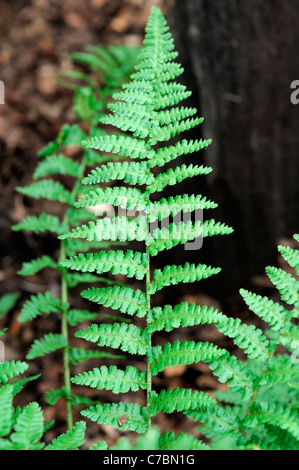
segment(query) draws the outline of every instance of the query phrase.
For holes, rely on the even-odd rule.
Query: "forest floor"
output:
[[[115,44],[140,45],[151,2],[143,0],[92,0],[84,2],[80,0],[50,0],[14,1],[2,0],[0,20],[0,51],[1,79],[5,85],[5,105],[0,106],[0,142],[1,150],[0,173],[0,228],[1,232],[0,263],[0,295],[9,292],[20,292],[21,296],[17,304],[7,317],[0,320],[0,329],[7,327],[10,333],[5,336],[6,359],[23,360],[33,339],[39,334],[58,330],[58,321],[50,316],[31,323],[22,324],[18,323],[18,314],[24,301],[29,295],[49,289],[53,292],[60,290],[57,278],[48,272],[36,275],[29,280],[16,275],[22,263],[44,249],[49,252],[57,247],[46,237],[39,243],[36,237],[12,232],[11,226],[21,221],[28,211],[39,213],[39,201],[30,202],[14,191],[16,187],[28,184],[37,162],[37,152],[49,141],[55,139],[62,124],[74,120],[71,108],[72,93],[60,87],[54,78],[62,71],[72,69],[72,63],[68,55],[75,51],[83,51],[86,44]],[[55,420],[55,424],[47,433],[48,440],[65,431],[64,414],[64,405],[61,400],[54,406],[47,406],[42,395],[46,390],[61,386],[62,374],[61,362],[58,354],[52,354],[29,365],[28,375],[41,374],[40,378],[27,384],[20,396],[19,404],[23,406],[31,401],[38,401],[44,410],[46,421]],[[170,368],[154,380],[154,387],[188,387],[213,393],[226,387],[217,381],[206,365],[200,363],[189,367],[179,366]],[[189,328],[167,335],[168,340],[187,339],[211,341],[220,346],[227,348],[242,358],[242,353],[212,325],[199,328]],[[199,431],[194,423],[178,414],[164,416],[160,414],[157,423],[162,431],[189,432],[199,437]],[[121,434],[109,426],[100,426],[88,422],[86,448],[102,438],[113,444]],[[221,302],[196,288],[191,291],[175,292],[181,300],[186,300],[222,309]],[[233,316],[239,316],[246,322],[260,324],[239,300],[226,313]],[[261,292],[272,293],[271,287],[265,277],[256,277],[255,282]],[[91,398],[103,401],[110,400],[112,395],[85,390]],[[143,392],[121,398],[125,400],[143,403]],[[173,0],[166,1],[154,2],[160,5],[167,14]],[[142,367],[138,358],[133,357],[131,363]],[[82,419],[79,408],[74,420]],[[81,364],[73,371],[77,373],[83,370]],[[92,360],[84,369],[95,367]],[[166,339],[161,335],[157,342]],[[167,297],[161,299],[164,303],[168,301]],[[74,292],[74,301],[79,292]]]

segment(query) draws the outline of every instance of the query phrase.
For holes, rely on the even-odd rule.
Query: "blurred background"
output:
[[[212,138],[214,143],[205,151],[189,158],[192,163],[200,161],[213,168],[213,173],[204,179],[196,178],[181,187],[180,192],[203,193],[220,205],[211,216],[235,228],[233,235],[204,242],[201,252],[188,252],[186,257],[193,262],[200,260],[223,269],[221,274],[185,290],[181,295],[219,307],[229,315],[242,317],[246,321],[253,321],[240,299],[238,291],[241,286],[261,293],[272,294],[271,286],[264,273],[264,267],[269,264],[280,265],[276,247],[278,243],[292,244],[292,235],[298,231],[299,188],[298,184],[299,172],[298,154],[299,148],[299,107],[291,102],[291,83],[299,77],[299,29],[297,23],[299,3],[295,1],[274,0],[270,2],[259,0],[240,2],[232,0],[68,0],[0,0],[0,78],[5,84],[5,104],[0,106],[0,295],[16,290],[22,293],[19,303],[11,314],[9,325],[15,338],[13,356],[22,359],[22,348],[32,333],[29,328],[22,330],[17,321],[18,308],[28,293],[36,292],[52,279],[36,279],[36,286],[16,274],[22,263],[41,248],[27,235],[11,232],[11,226],[21,221],[29,209],[38,213],[39,201],[30,201],[14,191],[16,187],[29,184],[38,160],[37,152],[51,140],[55,139],[63,123],[75,121],[71,108],[72,92],[60,86],[55,79],[60,72],[74,68],[68,54],[84,50],[86,45],[124,44],[134,46],[140,46],[151,5],[160,6],[169,23],[185,73],[182,80],[193,93],[189,101],[206,120],[201,126],[188,133],[189,138]],[[201,386],[214,387],[201,370]]]

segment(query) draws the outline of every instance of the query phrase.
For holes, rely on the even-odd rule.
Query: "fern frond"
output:
[[[218,437],[220,433],[223,437],[226,433],[236,439],[242,438],[242,431],[240,425],[240,410],[234,411],[227,407],[226,408],[219,406],[211,407],[205,409],[191,410],[184,413],[189,417],[199,422],[204,423],[204,426],[198,429],[206,436],[211,439],[219,438]]]
[[[79,385],[87,385],[93,388],[100,390],[104,389],[109,390],[116,394],[121,393],[126,393],[129,391],[137,391],[140,389],[146,389],[147,383],[145,371],[139,372],[137,368],[132,366],[127,366],[125,370],[118,369],[115,365],[109,367],[103,366],[100,368],[96,368],[90,371],[78,375],[72,378],[72,382]]]
[[[149,141],[151,145],[155,145],[158,143],[167,141],[176,136],[176,135],[189,130],[197,126],[203,122],[203,118],[202,117],[198,118],[193,118],[184,120],[180,122],[177,122],[162,126],[159,130],[151,133],[151,137]]]
[[[244,289],[240,289],[240,293],[248,306],[253,312],[265,321],[271,326],[274,331],[280,330],[286,322],[290,320],[291,316],[291,312],[283,308],[283,306],[267,298],[254,293],[252,293]]]
[[[116,316],[107,314],[103,314],[102,312],[92,312],[88,310],[73,309],[69,309],[67,313],[67,318],[68,324],[72,326],[76,326],[79,323],[88,321],[92,321],[96,320],[100,318],[105,318],[109,320],[117,321],[121,321],[125,322],[127,320],[126,319],[120,316]]]
[[[148,426],[148,413],[146,408],[143,408],[138,404],[125,403],[121,402],[119,403],[105,404],[103,405],[99,404],[81,412],[82,415],[100,424],[112,425],[116,428],[123,430],[129,429],[130,430],[141,434],[145,432]]]
[[[212,168],[202,165],[200,166],[191,164],[187,167],[184,163],[184,165],[178,166],[174,169],[170,168],[164,173],[159,173],[152,184],[148,185],[148,189],[149,193],[153,193],[159,191],[163,191],[164,188],[169,185],[175,185],[183,181],[184,179],[200,175],[205,175],[209,174],[212,170]]]
[[[170,223],[168,228],[164,227],[163,229],[158,228],[154,230],[152,235],[147,238],[146,243],[148,247],[148,250],[151,256],[155,256],[161,251],[172,248],[180,243],[184,244],[193,240],[199,237],[204,237],[218,235],[224,235],[232,233],[233,229],[222,223],[216,222],[212,219],[207,221],[202,222],[198,220],[194,224],[192,221],[182,222],[182,221],[177,224]]]
[[[14,412],[12,404],[13,400],[13,390],[11,386],[2,386],[0,389],[0,438],[4,436],[9,435],[13,426],[13,412]]]
[[[8,292],[6,293],[0,297],[0,319],[3,317],[10,311],[14,308],[20,297],[20,293],[18,292]],[[1,333],[0,331],[0,335],[1,337]]]
[[[4,360],[3,362],[0,362],[0,382],[5,383],[9,381],[11,379],[19,375],[24,373],[28,368],[28,364],[24,362],[18,360],[18,361],[11,360],[11,361]]]
[[[60,222],[59,217],[49,214],[42,213],[38,216],[28,216],[23,219],[20,223],[13,226],[11,230],[18,231],[22,230],[27,231],[31,231],[36,234],[45,232],[49,231],[55,234],[61,234],[65,232],[68,228],[66,223]]]
[[[61,450],[77,450],[83,445],[86,428],[86,423],[83,421],[78,421],[73,427],[72,429],[52,440],[50,444],[45,447],[45,450],[50,450],[54,451]]]
[[[134,209],[139,210],[144,210],[146,203],[146,197],[140,190],[136,188],[131,188],[117,187],[109,188],[109,187],[104,190],[102,188],[98,188],[94,191],[91,191],[76,202],[75,205],[77,207],[92,207],[103,203],[121,207],[130,210]]]
[[[47,156],[44,160],[40,161],[35,170],[33,176],[34,179],[42,178],[46,176],[59,174],[62,175],[68,175],[77,178],[81,178],[81,168],[80,164],[73,160],[67,157],[60,153],[61,154],[55,155],[55,154]]]
[[[28,359],[34,359],[38,357],[42,357],[45,355],[60,349],[67,347],[66,339],[64,335],[60,334],[49,333],[45,335],[42,339],[35,340],[32,345],[26,357]]]
[[[129,157],[133,159],[141,158],[149,158],[149,156],[154,154],[154,151],[149,149],[146,143],[142,140],[133,137],[118,135],[104,135],[106,136],[94,137],[83,141],[84,147],[100,150],[106,152],[110,152],[124,157]]]
[[[88,350],[81,348],[75,348],[71,347],[69,353],[70,363],[74,365],[76,365],[80,362],[82,362],[91,359],[107,358],[112,359],[126,359],[126,356],[122,356],[115,354],[111,354],[107,352],[103,352],[98,350]]]
[[[292,247],[279,245],[278,250],[282,256],[288,263],[291,266],[295,268],[298,275],[299,275],[299,250],[294,249],[290,248]]]
[[[204,408],[216,405],[216,400],[209,395],[207,393],[189,389],[183,389],[176,387],[178,388],[172,389],[162,390],[158,395],[155,391],[151,393],[148,407],[150,416],[154,416],[162,411],[167,413],[171,413],[174,411],[181,411],[200,408]]]
[[[59,237],[60,239],[73,238],[84,238],[90,241],[105,241],[109,240],[113,242],[117,241],[124,242],[130,240],[144,241],[147,235],[146,228],[146,220],[144,216],[139,216],[135,219],[131,220],[127,217],[123,216],[115,216],[114,218],[106,217],[95,222],[91,221],[87,224],[77,227],[70,232],[65,233]]]
[[[109,324],[93,325],[85,330],[77,331],[75,334],[76,337],[82,338],[92,342],[96,342],[100,346],[107,346],[116,349],[120,348],[122,351],[129,352],[132,354],[139,354],[143,355],[146,354],[149,344],[149,336],[146,329],[144,330],[132,324]]]
[[[39,199],[44,198],[48,199],[52,201],[57,201],[63,203],[71,204],[73,199],[70,191],[65,188],[60,182],[51,180],[47,180],[45,179],[32,184],[25,187],[17,187],[16,190],[22,194],[28,196]]]
[[[197,210],[212,209],[217,207],[217,204],[209,200],[205,197],[200,195],[191,195],[183,194],[185,195],[170,196],[168,199],[162,198],[158,201],[150,203],[150,210],[148,211],[149,221],[151,224],[157,220],[162,220],[170,216],[174,217],[176,215],[180,213],[188,213],[193,212]]]
[[[180,432],[176,437],[173,431],[169,432],[165,432],[160,436],[158,445],[158,449],[163,450],[188,450],[209,450],[209,446],[200,440],[196,439],[191,435]]]
[[[174,265],[170,266],[165,266],[164,270],[158,269],[155,270],[153,276],[153,280],[149,286],[148,290],[150,294],[154,294],[158,291],[162,289],[166,286],[175,285],[181,283],[189,283],[198,281],[202,279],[205,279],[215,274],[217,274],[222,270],[219,268],[213,268],[209,266],[202,264],[197,265],[186,262],[184,266],[178,266]]]
[[[156,307],[150,310],[147,316],[148,328],[149,332],[152,333],[164,330],[168,332],[176,328],[182,327],[221,322],[226,317],[217,310],[212,307],[202,306],[197,305],[193,302],[189,304],[189,303],[185,301],[173,307],[170,305],[166,305],[162,308],[160,307]]]
[[[139,317],[144,317],[147,312],[147,302],[145,293],[138,289],[135,290],[127,287],[112,286],[114,287],[100,288],[91,288],[82,292],[81,295],[85,298],[89,300],[122,312],[131,315],[135,314]]]
[[[40,293],[36,295],[31,296],[29,300],[25,302],[22,308],[18,319],[21,323],[29,320],[31,320],[44,313],[47,314],[60,311],[64,308],[63,304],[62,304],[60,299],[54,298],[50,292],[43,293],[45,294]]]
[[[299,282],[290,274],[280,268],[270,267],[266,267],[266,272],[271,281],[276,287],[280,293],[282,300],[291,305],[295,303],[295,306],[299,306]]]
[[[69,287],[74,287],[78,285],[78,284],[85,283],[105,282],[106,280],[105,278],[94,275],[87,273],[79,273],[67,272],[65,276]],[[108,279],[106,283],[109,283]]]
[[[188,140],[184,139],[174,145],[161,148],[156,151],[155,155],[151,157],[148,163],[151,168],[158,166],[163,166],[167,163],[177,158],[177,157],[191,153],[197,152],[208,147],[212,141],[211,139],[203,140]]]
[[[123,182],[132,185],[140,184],[139,185],[149,184],[153,182],[154,178],[153,174],[148,171],[147,162],[143,161],[137,162],[133,161],[129,162],[125,161],[123,162],[109,162],[105,165],[103,165],[92,170],[90,174],[82,180],[83,184],[94,184],[106,182],[109,182],[113,180],[123,180]]]
[[[147,258],[146,254],[139,252],[133,252],[132,250],[128,250],[125,252],[118,250],[115,251],[111,250],[108,252],[102,251],[98,253],[79,254],[62,263],[64,266],[70,269],[75,269],[84,272],[96,272],[99,274],[110,271],[114,274],[121,274],[141,280],[143,279],[146,274],[147,268]]]
[[[18,271],[18,274],[21,275],[26,276],[35,274],[45,268],[52,268],[56,269],[57,265],[49,256],[45,255],[41,257],[30,261],[31,262],[24,262],[22,266],[21,270]]]
[[[252,416],[248,418],[248,422],[252,425],[256,422],[258,415],[258,420],[264,423],[272,425],[284,430],[291,434],[295,439],[299,440],[299,434],[298,413],[290,409],[280,405],[270,404],[265,402],[256,407],[256,411]],[[250,423],[253,419],[254,423]]]
[[[172,343],[166,343],[163,349],[159,346],[152,347],[148,355],[151,371],[153,375],[156,375],[167,367],[179,365],[186,365],[201,361],[206,362],[211,362],[228,355],[227,351],[223,350],[212,344],[207,342],[203,343],[196,343],[193,341],[185,341],[181,342],[176,340]]]
[[[36,441],[40,440],[43,434],[44,430],[44,420],[42,411],[40,407],[37,402],[32,402],[23,409],[17,418],[14,428],[14,432],[11,434],[10,439],[14,444],[13,449],[16,450],[39,450],[44,447],[44,443],[37,443]]]

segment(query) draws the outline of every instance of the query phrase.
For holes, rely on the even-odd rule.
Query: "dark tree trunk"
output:
[[[235,233],[227,237],[216,237],[207,243],[210,261],[224,269],[219,287],[221,293],[232,291],[247,283],[252,275],[262,273],[266,265],[276,262],[276,245],[281,237],[290,237],[299,231],[298,215],[299,197],[299,107],[291,103],[291,82],[299,78],[299,2],[279,0],[268,2],[261,0],[240,1],[234,0],[176,0],[168,20],[180,55],[179,59],[185,68],[185,82],[193,92],[193,102],[205,120],[201,127],[202,137],[214,139],[212,145],[202,154],[196,155],[214,168],[206,182],[209,194],[219,205],[219,210],[213,212],[213,217],[223,220],[234,227]],[[194,259],[201,256],[191,252]]]

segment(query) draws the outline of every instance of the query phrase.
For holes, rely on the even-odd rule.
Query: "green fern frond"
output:
[[[72,429],[52,440],[50,444],[45,447],[45,450],[50,450],[54,451],[61,450],[77,450],[83,445],[86,428],[86,423],[83,421],[78,421],[73,427]]]
[[[20,269],[17,274],[26,276],[35,274],[45,268],[57,268],[57,265],[49,256],[45,255],[41,257],[28,262],[24,262],[22,266],[21,271]]]
[[[292,435],[295,439],[299,440],[299,434],[298,413],[291,410],[283,406],[273,404],[263,403],[256,407],[255,413],[250,417],[248,417],[248,424],[253,425],[257,420],[257,415],[259,421],[279,428],[286,431]]]
[[[162,411],[167,413],[171,413],[176,410],[181,411],[193,409],[204,408],[216,405],[216,400],[206,393],[204,392],[199,392],[195,390],[175,388],[175,389],[162,390],[158,395],[155,391],[151,393],[148,407],[150,416],[154,416]]]
[[[179,166],[174,169],[170,168],[165,173],[161,173],[157,175],[154,182],[148,185],[148,189],[149,193],[155,193],[153,192],[163,191],[164,188],[169,185],[175,185],[183,181],[184,179],[201,175],[205,175],[209,174],[212,170],[212,168],[202,165],[200,166],[191,164],[187,167],[184,163],[183,165]]]
[[[194,223],[190,220],[186,222],[181,221],[177,224],[169,223],[169,228],[163,227],[162,229],[158,228],[153,231],[152,235],[147,237],[146,243],[150,255],[155,256],[160,252],[167,249],[168,250],[179,244],[183,244],[190,242],[199,237],[203,237],[219,235],[226,235],[232,233],[232,229],[223,223],[216,222],[212,219],[207,221],[202,222],[198,220]]]
[[[140,190],[136,188],[131,188],[117,187],[109,188],[109,187],[104,190],[102,188],[98,188],[94,191],[92,191],[85,195],[75,203],[75,207],[92,207],[103,203],[121,207],[130,210],[134,209],[139,210],[144,210],[146,203],[146,197]]]
[[[20,297],[20,293],[18,292],[8,292],[6,293],[0,297],[0,319],[3,317],[14,308]],[[0,335],[1,337],[1,333],[0,331]]]
[[[52,175],[68,175],[77,178],[81,178],[81,167],[79,163],[67,157],[62,154],[54,154],[46,157],[44,160],[40,161],[35,170],[33,176],[34,179],[37,179]]]
[[[131,162],[125,161],[123,162],[109,162],[105,165],[103,165],[92,170],[90,174],[82,180],[83,184],[96,184],[105,182],[109,182],[115,180],[123,180],[123,182],[132,185],[140,184],[139,185],[149,184],[153,182],[154,178],[153,174],[148,171],[147,163],[144,161],[137,162],[133,161]]]
[[[105,135],[107,136],[94,137],[84,140],[83,144],[85,147],[112,153],[116,154],[122,157],[129,157],[133,159],[142,158],[149,158],[149,155],[153,155],[154,151],[149,149],[149,148],[145,142],[136,138],[120,135]]]
[[[16,190],[22,194],[38,199],[45,198],[55,202],[56,201],[63,203],[71,204],[73,199],[70,191],[65,188],[60,182],[51,180],[47,180],[45,179],[32,184],[25,187],[17,187]]]
[[[274,331],[279,330],[283,327],[286,322],[290,320],[291,316],[291,312],[283,308],[283,306],[267,298],[254,293],[252,293],[244,289],[240,289],[240,293],[248,306],[253,312],[265,321],[271,326]]]
[[[176,266],[178,265],[166,266],[163,270],[159,269],[156,269],[153,274],[153,280],[149,286],[148,291],[150,294],[154,294],[158,291],[162,289],[166,286],[174,285],[182,283],[189,283],[205,279],[215,274],[217,274],[222,270],[219,268],[213,268],[206,265],[201,264],[197,265],[186,262],[184,266]]]
[[[160,307],[156,307],[150,310],[147,316],[148,327],[147,327],[150,333],[164,330],[168,332],[176,328],[183,327],[220,322],[227,317],[212,307],[202,306],[197,305],[193,302],[189,304],[189,303],[185,301],[173,307],[170,305],[166,305],[162,308]]]
[[[13,425],[13,416],[14,412],[12,404],[13,400],[13,390],[11,386],[1,386],[0,389],[0,438],[4,436],[9,435],[12,429]],[[0,448],[1,450],[1,443]]]
[[[292,247],[279,245],[278,250],[282,256],[288,263],[291,266],[295,268],[298,275],[299,275],[299,251],[291,248]]]
[[[113,242],[117,241],[124,242],[137,239],[139,241],[144,241],[147,235],[145,227],[146,221],[145,216],[139,216],[135,219],[131,220],[127,217],[123,216],[115,216],[114,218],[106,217],[95,222],[91,221],[87,224],[77,227],[71,231],[65,233],[59,237],[60,239],[75,238],[84,238],[90,241],[106,241],[108,240]]]
[[[132,324],[109,324],[93,325],[85,330],[77,331],[75,334],[76,337],[82,338],[92,342],[96,342],[100,346],[107,346],[116,349],[120,348],[122,351],[129,352],[132,354],[139,354],[143,355],[146,354],[149,344],[149,336],[146,329],[144,330]]]
[[[93,312],[88,310],[74,309],[69,309],[67,313],[67,320],[69,325],[74,326],[78,325],[80,323],[88,321],[94,321],[100,318],[105,318],[108,320],[118,321],[122,321],[124,322],[127,320],[121,316],[110,315],[105,313],[105,314],[101,312]]]
[[[81,414],[86,417],[99,424],[113,425],[113,427],[123,430],[127,429],[143,434],[146,430],[148,426],[148,413],[146,408],[143,408],[138,404],[125,403],[121,402],[119,403],[105,404],[103,405],[99,404],[88,409],[82,411]]]
[[[70,288],[75,287],[79,284],[90,283],[101,282],[105,282],[106,280],[105,278],[99,277],[99,276],[86,273],[78,273],[68,272],[67,271],[66,276],[67,283]],[[108,279],[106,283],[109,283]]]
[[[169,431],[171,432],[166,432],[160,435],[158,445],[158,449],[163,450],[169,451],[174,450],[209,450],[209,446],[200,440],[196,439],[191,435],[180,432],[176,437],[173,431]]]
[[[28,368],[28,364],[22,361],[13,361],[15,360],[8,361],[4,360],[3,362],[0,362],[0,382],[5,383],[9,381],[11,379],[19,375],[24,373]]]
[[[23,409],[17,418],[16,423],[14,427],[14,432],[11,434],[10,439],[13,443],[13,449],[18,450],[39,450],[44,447],[44,443],[35,442],[41,439],[44,431],[44,419],[42,411],[40,407],[37,402],[32,402]]]
[[[204,435],[213,440],[219,437],[219,433],[223,436],[227,434],[236,439],[242,438],[242,431],[240,423],[241,414],[239,408],[236,411],[226,408],[219,406],[211,407],[204,409],[192,410],[185,412],[186,415],[198,422],[204,423],[204,426],[199,427],[199,429]]]
[[[213,209],[217,207],[217,204],[209,200],[205,197],[200,195],[191,195],[183,194],[185,195],[170,196],[168,199],[162,198],[158,201],[150,203],[150,207],[148,213],[150,223],[167,218],[170,216],[174,217],[176,214],[183,213],[181,214],[197,211],[195,210]]]
[[[23,322],[34,319],[38,316],[42,315],[43,313],[47,314],[55,312],[61,311],[64,307],[60,299],[54,298],[50,292],[46,292],[45,294],[40,293],[36,295],[31,296],[29,300],[25,302],[21,310],[19,317],[19,321]]]
[[[146,254],[139,252],[133,252],[132,250],[128,250],[125,252],[118,250],[115,251],[111,250],[107,252],[103,251],[97,253],[79,254],[63,262],[63,266],[64,266],[70,269],[75,269],[84,272],[96,272],[100,274],[109,271],[113,274],[122,274],[131,277],[136,277],[136,279],[142,280],[146,274],[147,266],[147,258]]]
[[[230,318],[211,307],[199,306],[193,303],[183,302],[173,307],[167,304],[164,308],[156,307],[150,311],[147,318],[148,322],[148,330],[151,332],[160,331],[164,329],[171,332],[174,328],[214,323],[221,332],[229,337],[233,338],[235,343],[250,357],[268,358],[270,353],[269,350],[269,342],[260,330],[251,325],[242,324],[239,319]]]
[[[38,357],[42,357],[45,355],[60,349],[67,347],[66,339],[64,335],[60,334],[49,333],[45,335],[42,339],[35,340],[32,345],[26,357],[28,359],[34,359]]]
[[[114,287],[100,288],[91,288],[80,293],[85,298],[89,300],[122,312],[131,315],[135,314],[139,317],[144,317],[147,312],[147,305],[145,293],[138,289],[135,290],[127,287],[112,286]]]
[[[212,141],[211,139],[203,140],[188,140],[184,139],[174,145],[161,148],[156,151],[155,155],[151,157],[148,163],[151,168],[158,166],[163,166],[173,160],[180,156],[185,155],[196,152],[206,148],[210,145]]]
[[[28,216],[23,219],[20,223],[13,226],[11,230],[17,231],[21,231],[21,230],[34,232],[36,234],[45,232],[49,231],[55,234],[61,234],[65,232],[68,228],[66,224],[60,221],[58,217],[50,214],[41,213],[39,216]]]
[[[184,365],[190,364],[201,361],[206,362],[211,362],[228,355],[227,351],[223,350],[212,344],[207,342],[203,343],[196,343],[193,341],[185,341],[181,342],[176,340],[172,343],[166,343],[163,349],[159,346],[152,347],[149,353],[149,362],[152,374],[155,375],[162,371],[166,368],[171,366]]]
[[[291,305],[295,303],[295,306],[299,306],[299,282],[290,274],[280,268],[270,267],[266,267],[266,272],[271,281],[276,287],[280,293],[282,300]]]
[[[145,371],[139,372],[137,368],[132,366],[127,366],[125,370],[121,370],[115,366],[110,366],[108,369],[105,365],[100,368],[96,368],[90,371],[78,375],[72,378],[72,382],[79,385],[86,385],[99,390],[105,389],[110,390],[114,393],[126,393],[129,391],[137,391],[140,389],[146,389],[147,384]]]
[[[75,348],[71,347],[69,353],[70,364],[76,365],[80,362],[82,362],[91,359],[109,358],[112,359],[126,359],[126,357],[97,350],[88,350],[81,348]]]

